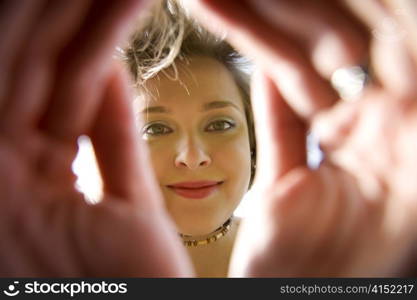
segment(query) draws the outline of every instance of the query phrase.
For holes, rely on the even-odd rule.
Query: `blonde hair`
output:
[[[134,79],[135,85],[141,91],[148,92],[145,87],[146,81],[162,73],[173,80],[178,80],[177,62],[188,64],[190,56],[207,56],[215,59],[224,65],[231,73],[241,93],[247,121],[253,168],[251,183],[253,179],[256,157],[256,147],[252,111],[250,101],[250,75],[242,69],[250,64],[229,44],[222,38],[213,35],[191,17],[176,0],[163,0],[157,2],[138,28],[131,36],[127,45],[122,51],[122,58],[126,63]]]

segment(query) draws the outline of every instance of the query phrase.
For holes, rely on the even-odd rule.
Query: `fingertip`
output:
[[[356,103],[344,102],[339,102],[337,105],[330,109],[319,113],[314,119],[311,125],[311,130],[320,142],[320,145],[327,151],[336,149],[342,146],[342,142],[346,141],[346,137],[350,134],[356,123],[358,116]]]

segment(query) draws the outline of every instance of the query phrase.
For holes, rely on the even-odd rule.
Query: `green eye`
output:
[[[219,120],[212,122],[207,126],[205,130],[209,132],[218,131],[226,131],[236,126],[235,125],[233,122],[224,120]]]
[[[150,124],[144,128],[143,133],[143,134],[151,136],[156,136],[168,134],[172,132],[173,130],[169,127],[163,124],[159,123],[152,123],[154,124]]]

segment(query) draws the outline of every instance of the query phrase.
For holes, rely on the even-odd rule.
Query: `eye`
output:
[[[168,126],[161,123],[152,123],[154,124],[150,124],[144,127],[143,132],[144,135],[152,136],[156,136],[168,134],[174,131],[169,127]]]
[[[234,127],[235,127],[235,123],[231,121],[221,120],[217,120],[212,122],[204,129],[209,132],[222,131],[226,131]]]

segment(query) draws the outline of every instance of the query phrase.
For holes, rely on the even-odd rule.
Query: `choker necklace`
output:
[[[202,240],[190,239],[188,239],[193,237],[189,235],[179,234],[183,241],[184,246],[189,247],[196,247],[202,245],[206,245],[208,244],[216,241],[227,234],[230,231],[232,218],[231,216],[223,225],[218,228],[208,237]]]

